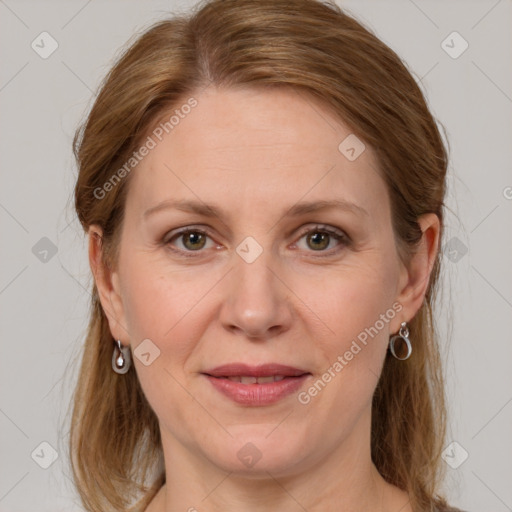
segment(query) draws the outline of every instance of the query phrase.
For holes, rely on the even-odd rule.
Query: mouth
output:
[[[252,384],[264,384],[282,381],[282,380],[287,379],[296,379],[305,375],[310,375],[309,373],[305,373],[297,376],[274,375],[262,377],[246,376],[217,376],[206,374],[204,374],[217,379],[223,379],[247,385]]]
[[[241,363],[235,363],[219,366],[202,373],[210,382],[216,390],[236,403],[249,406],[263,406],[272,404],[299,390],[311,373],[299,368],[273,363],[257,366],[251,366]]]
[[[293,377],[298,377],[309,373],[307,370],[296,367],[275,363],[267,363],[254,366],[243,363],[237,362],[221,365],[207,370],[202,373],[213,377],[245,379],[246,383],[254,383],[257,381],[248,381],[247,378],[252,378],[261,379],[271,377],[277,380],[283,380],[280,378]],[[239,380],[238,382],[245,382]]]

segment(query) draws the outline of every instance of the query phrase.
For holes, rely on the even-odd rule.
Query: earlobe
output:
[[[421,216],[418,220],[422,233],[422,237],[415,252],[412,256],[406,267],[404,265],[401,283],[401,287],[397,300],[403,305],[403,320],[410,321],[416,314],[421,307],[430,281],[431,274],[439,249],[440,223],[439,218],[434,213],[429,213]]]
[[[128,343],[128,334],[127,330],[124,326],[124,315],[120,292],[115,273],[109,267],[104,260],[103,249],[103,236],[101,227],[95,225],[91,225],[88,232],[89,236],[89,261],[96,285],[101,304],[109,323],[109,327],[112,335],[115,340],[121,340],[126,346]]]

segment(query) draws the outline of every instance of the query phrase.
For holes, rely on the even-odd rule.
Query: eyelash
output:
[[[317,251],[324,254],[318,255],[313,255],[313,257],[320,258],[326,258],[336,255],[342,248],[350,245],[351,241],[350,237],[341,230],[325,225],[320,224],[301,231],[298,240],[302,239],[306,235],[312,233],[323,233],[335,238],[337,241],[341,242],[341,248],[339,245],[337,248],[326,251]],[[204,228],[200,229],[189,226],[174,233],[170,238],[166,237],[162,240],[163,245],[167,247],[173,252],[185,257],[192,257],[192,258],[201,256],[204,251],[202,250],[192,251],[173,248],[171,242],[183,235],[191,233],[198,233],[212,238],[209,230]],[[316,251],[307,251],[311,253]]]

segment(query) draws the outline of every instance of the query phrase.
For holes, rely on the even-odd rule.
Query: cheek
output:
[[[126,326],[129,332],[133,351],[144,340],[149,339],[157,346],[160,353],[154,364],[155,368],[167,369],[174,374],[188,371],[189,357],[200,348],[200,342],[209,323],[213,321],[216,309],[211,307],[211,294],[222,276],[207,270],[202,272],[195,268],[177,270],[168,266],[158,258],[153,259],[142,253],[126,259],[123,271],[123,300]]]
[[[318,316],[323,320],[325,335],[343,342],[356,337],[367,328],[374,325],[381,315],[386,313],[392,307],[396,288],[394,268],[385,262],[374,259],[371,264],[358,264],[350,265],[325,275],[325,279],[315,283],[315,287],[310,287],[307,301],[313,312],[318,312]],[[389,331],[388,323],[383,327],[379,321],[379,330]]]
[[[181,326],[187,315],[199,301],[204,286],[198,285],[197,279],[192,282],[187,276],[187,270],[170,272],[162,265],[143,254],[124,259],[125,264],[123,271],[123,300],[126,322],[130,332],[130,336],[135,345],[142,339],[147,338],[153,339],[158,343],[169,337],[173,337],[172,333]]]
[[[336,395],[333,400],[343,402],[344,407],[350,402],[369,399],[377,382],[386,353],[391,324],[401,306],[394,302],[395,293],[395,275],[393,265],[383,260],[375,259],[372,265],[354,265],[329,275],[315,294],[309,296],[308,305],[322,321],[313,337],[317,342],[317,347],[322,353],[322,358],[325,371],[331,375],[333,384],[327,384]],[[330,376],[324,374],[327,381]]]
[[[123,288],[126,322],[129,329],[132,350],[135,354],[133,360],[141,386],[147,399],[160,421],[167,425],[184,423],[183,407],[190,404],[190,395],[183,389],[185,367],[188,359],[193,352],[201,335],[200,317],[205,311],[201,309],[200,299],[212,285],[207,282],[202,285],[191,286],[185,272],[180,273],[180,277],[170,274],[164,275],[156,265],[143,261],[142,257],[126,262]],[[149,348],[151,362],[148,366],[137,356],[143,351],[138,348],[139,344]],[[153,343],[148,345],[148,338]]]
[[[176,299],[179,288],[171,286],[156,275],[141,271],[141,267],[134,267],[133,271],[128,270],[129,278],[125,281],[126,285],[124,292],[126,321],[128,325],[132,342],[137,345],[141,339],[148,338],[152,339],[156,342],[162,338],[162,333],[172,328],[177,319],[179,313],[180,301]]]

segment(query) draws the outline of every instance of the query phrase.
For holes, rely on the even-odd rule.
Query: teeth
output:
[[[282,376],[277,376],[258,377],[250,376],[231,376],[227,377],[227,379],[234,382],[238,382],[244,384],[253,384],[257,383],[259,384],[270,383],[283,380],[286,377]]]
[[[262,383],[268,383],[275,382],[275,376],[268,376],[266,377],[261,377],[257,378],[257,382],[261,384]]]

